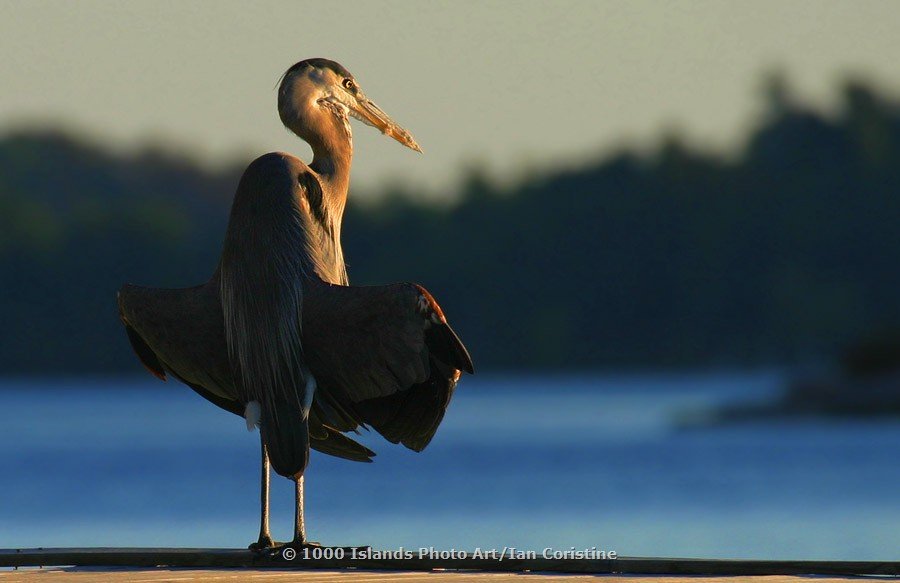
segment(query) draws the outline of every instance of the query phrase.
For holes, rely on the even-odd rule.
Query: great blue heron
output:
[[[310,165],[286,153],[269,153],[253,161],[243,173],[234,198],[220,262],[208,283],[187,289],[158,289],[124,285],[118,296],[120,316],[137,356],[150,372],[163,380],[171,374],[216,405],[245,418],[248,428],[260,427],[262,458],[260,535],[251,548],[265,549],[274,545],[268,526],[269,466],[297,483],[293,545],[307,545],[303,516],[303,477],[311,449],[350,460],[369,462],[375,453],[343,434],[369,425],[390,441],[420,452],[432,440],[462,371],[473,372],[471,359],[434,298],[421,286],[408,283],[366,287],[349,287],[340,241],[342,217],[348,193],[352,143],[349,115],[377,128],[409,148],[421,151],[412,136],[365,96],[350,73],[336,62],[320,58],[300,61],[285,72],[278,91],[278,110],[283,124],[312,147],[314,158]]]

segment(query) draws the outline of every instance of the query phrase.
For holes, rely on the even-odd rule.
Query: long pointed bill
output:
[[[360,92],[356,96],[355,102],[348,104],[352,116],[366,124],[377,128],[384,134],[389,136],[405,146],[421,153],[421,149],[411,134],[406,130],[395,123],[388,115]]]

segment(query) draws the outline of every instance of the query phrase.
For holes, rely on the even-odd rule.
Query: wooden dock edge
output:
[[[654,558],[621,557],[616,559],[497,559],[432,559],[428,558],[366,559],[302,559],[286,560],[279,553],[266,555],[242,549],[171,548],[34,548],[30,549],[0,549],[0,567],[78,566],[83,567],[164,567],[221,568],[350,569],[408,571],[456,570],[479,571],[641,575],[834,575],[861,576],[865,575],[900,576],[900,561],[809,561]]]

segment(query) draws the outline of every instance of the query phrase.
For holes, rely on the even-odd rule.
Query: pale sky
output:
[[[725,151],[758,114],[762,75],[777,68],[786,72],[799,95],[824,107],[835,104],[837,82],[851,72],[900,95],[900,1],[799,1],[445,2],[277,2],[188,2],[0,1],[0,131],[32,122],[74,128],[123,149],[151,140],[213,164],[235,158],[247,161],[270,150],[287,150],[308,159],[309,148],[281,127],[275,109],[275,85],[282,71],[300,59],[320,56],[336,60],[352,71],[365,92],[417,138],[426,153],[419,155],[356,123],[353,187],[366,191],[392,179],[408,181],[434,194],[449,193],[463,163],[481,158],[498,180],[513,178],[522,170],[574,163],[600,155],[624,143],[640,147],[654,143],[664,129],[677,129],[695,143]]]

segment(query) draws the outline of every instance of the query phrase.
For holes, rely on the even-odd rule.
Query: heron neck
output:
[[[328,273],[319,273],[323,280],[336,284],[348,285],[348,280],[340,241],[342,220],[347,199],[352,158],[352,139],[326,140],[312,144],[313,160],[309,167],[316,173],[323,191],[323,202],[326,207],[325,224],[321,224],[323,239],[322,237],[323,265],[328,265]]]
[[[319,177],[330,212],[340,223],[346,203],[350,180],[350,171],[352,160],[352,143],[348,140],[327,140],[317,144],[312,145],[314,157],[310,167]]]

